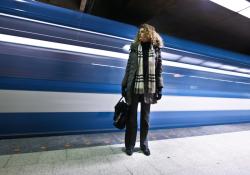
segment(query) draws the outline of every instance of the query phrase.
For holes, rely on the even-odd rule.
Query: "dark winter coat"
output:
[[[122,87],[126,89],[126,95],[125,99],[129,106],[130,105],[132,100],[133,90],[134,81],[137,69],[138,69],[138,58],[137,54],[138,50],[138,44],[136,43],[132,43],[130,47],[129,59],[128,60],[124,77],[122,81]],[[156,55],[155,60],[155,68],[156,84],[156,88],[157,90],[161,90],[163,88],[164,84],[163,85],[162,70],[162,66],[161,51],[159,47],[155,46],[154,45],[155,55]],[[144,97],[144,102],[146,103],[153,104],[157,103],[156,94],[157,92],[153,94],[150,94],[144,93]],[[145,97],[149,97],[147,98],[145,98]]]

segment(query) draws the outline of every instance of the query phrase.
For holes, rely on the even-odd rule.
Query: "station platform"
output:
[[[149,147],[151,152],[151,156],[146,156],[139,150],[139,140],[137,139],[135,152],[132,156],[126,155],[124,151],[124,132],[59,136],[30,138],[8,139],[0,140],[0,175],[59,175],[108,174],[141,174],[148,174],[152,175],[156,174],[181,175],[219,175],[249,175],[250,169],[249,165],[250,159],[250,123],[243,124],[221,125],[180,128],[153,130],[149,130]],[[138,132],[137,138],[140,138]]]

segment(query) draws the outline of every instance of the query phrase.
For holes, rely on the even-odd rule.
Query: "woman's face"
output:
[[[140,34],[139,40],[142,42],[146,42],[150,41],[150,38],[148,33],[146,29],[142,28],[139,30]]]

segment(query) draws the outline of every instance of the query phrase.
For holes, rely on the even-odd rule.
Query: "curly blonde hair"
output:
[[[159,47],[163,47],[164,43],[163,45],[163,41],[160,35],[156,32],[155,27],[152,26],[148,24],[144,24],[140,25],[139,29],[136,35],[134,42],[136,43],[140,43],[141,30],[139,30],[143,28],[150,39],[150,42],[154,43],[152,44]]]

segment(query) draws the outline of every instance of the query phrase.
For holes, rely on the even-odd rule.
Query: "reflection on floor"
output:
[[[120,144],[124,143],[124,130],[122,132],[104,133],[92,134],[70,135],[59,136],[41,137],[26,138],[12,139],[8,139],[0,140],[0,155],[12,154],[19,153],[25,153],[45,151],[56,150],[60,150],[70,148],[79,148],[97,146],[105,145]],[[149,141],[160,140],[185,137],[206,135],[222,133],[241,131],[245,131],[250,130],[250,123],[243,124],[219,125],[205,126],[185,128],[176,128],[166,129],[150,130],[148,135]],[[139,141],[139,131],[137,134],[137,141]]]

